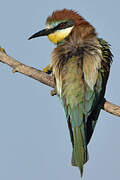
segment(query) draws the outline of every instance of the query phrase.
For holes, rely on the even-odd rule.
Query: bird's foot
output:
[[[56,88],[52,90],[51,89],[50,95],[53,96],[57,94],[56,89]]]
[[[5,49],[0,46],[0,52],[5,53],[6,55],[6,53]]]
[[[48,74],[51,74],[52,72],[50,65],[47,65],[42,71]]]

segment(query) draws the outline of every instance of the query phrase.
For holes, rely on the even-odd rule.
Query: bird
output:
[[[77,12],[71,9],[63,9],[61,10],[56,10],[48,17],[46,21],[46,25],[45,29],[39,31],[31,36],[29,39],[31,39],[42,36],[47,36],[50,41],[56,45],[56,46],[52,52],[50,65],[45,68],[45,72],[51,72],[55,82],[56,86],[56,91],[59,98],[62,104],[66,117],[72,145],[73,152],[72,153],[72,158],[71,162],[73,166],[78,166],[82,178],[84,165],[88,160],[88,150],[87,146],[89,143],[93,133],[103,104],[107,81],[109,76],[113,56],[111,51],[110,44],[103,39],[99,38],[94,27],[85,19]]]

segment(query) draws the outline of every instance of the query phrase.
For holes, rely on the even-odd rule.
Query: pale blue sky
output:
[[[3,180],[58,180],[65,179],[74,180],[79,180],[80,178],[79,170],[71,166],[71,158],[72,150],[66,119],[60,103],[57,97],[51,97],[49,93],[51,89],[44,85],[23,75],[17,73],[13,74],[8,66],[0,63],[0,179]],[[119,0],[113,1],[107,0],[95,1],[97,0],[72,1],[65,0],[55,1],[56,0],[50,1],[46,0],[42,1],[36,0],[32,1],[26,0],[16,1],[18,0],[0,0],[0,45],[4,47],[8,54],[29,65],[40,69],[46,66],[50,60],[50,53],[54,47],[48,39],[44,37],[29,41],[27,40],[29,36],[43,28],[47,17],[53,10],[65,8],[71,8],[77,11],[95,26],[100,38],[101,36],[111,44],[114,60],[111,71],[106,93],[106,98],[114,103],[120,105],[120,42],[120,4]],[[83,180],[107,180],[120,179],[120,120],[119,118],[102,111],[99,118],[94,134],[88,147],[89,151],[89,160],[84,169]]]

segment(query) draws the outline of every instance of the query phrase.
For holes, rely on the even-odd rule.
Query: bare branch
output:
[[[120,117],[120,106],[118,106],[114,104],[110,103],[112,102],[105,101],[104,106],[104,108],[103,109],[107,112]]]
[[[40,70],[37,69],[26,65],[20,62],[9,56],[5,53],[0,51],[0,62],[4,63],[8,65],[13,68],[12,72],[18,72],[30,77],[38,81],[39,81],[44,84],[54,88],[55,86],[55,84],[52,77],[49,75]]]
[[[7,55],[3,49],[1,47],[0,50],[0,62],[4,63],[13,68],[12,72],[18,72],[30,77],[44,84],[53,88],[55,88],[55,83],[52,77],[52,76],[49,75],[43,72],[42,71],[32,67],[26,65]],[[115,105],[109,102],[104,99],[103,106],[102,104],[102,109],[106,111],[107,112],[120,117],[120,106]],[[52,95],[56,95],[55,90],[53,90],[51,94]]]

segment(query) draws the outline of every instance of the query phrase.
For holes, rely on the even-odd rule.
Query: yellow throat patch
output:
[[[55,44],[59,43],[60,42],[63,40],[69,35],[73,28],[73,26],[65,29],[63,29],[56,31],[55,32],[48,35],[49,40]]]

